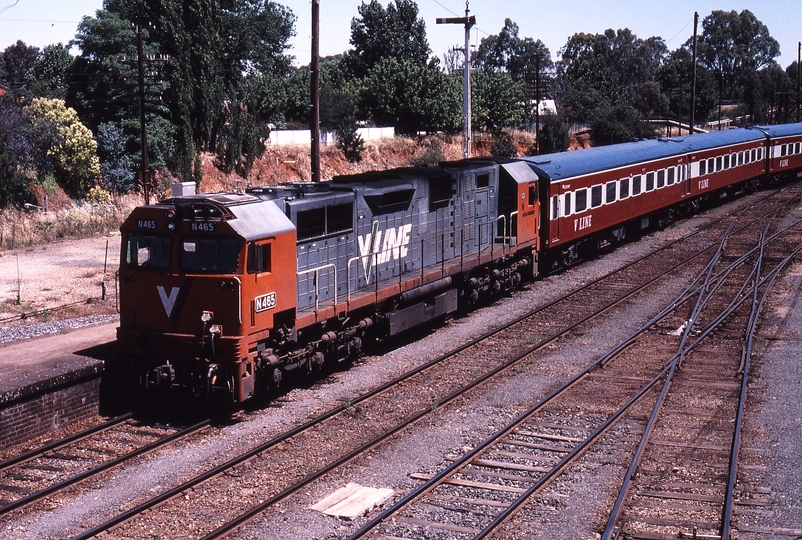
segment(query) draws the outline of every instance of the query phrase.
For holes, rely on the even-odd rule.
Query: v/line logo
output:
[[[364,269],[364,274],[366,282],[370,281],[373,265],[386,263],[392,259],[399,260],[407,256],[412,224],[406,224],[399,227],[392,227],[379,232],[379,222],[375,221],[372,225],[372,233],[358,237],[359,250]]]

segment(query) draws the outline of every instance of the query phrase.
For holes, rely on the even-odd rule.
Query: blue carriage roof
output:
[[[556,182],[601,171],[612,170],[631,165],[728,145],[765,139],[767,128],[738,128],[729,130],[669,138],[650,139],[646,140],[524,158],[528,163],[536,169],[541,177]],[[796,126],[794,133],[802,133],[802,123],[782,126],[771,126],[774,128]]]
[[[792,123],[788,124],[785,124],[766,126],[759,127],[768,133],[770,137],[782,137],[802,134],[802,123]]]

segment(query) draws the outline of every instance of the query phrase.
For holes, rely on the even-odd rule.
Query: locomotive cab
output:
[[[295,283],[293,269],[272,263],[285,250],[291,254],[295,243],[295,228],[276,205],[250,196],[228,195],[201,195],[170,199],[155,205],[136,208],[122,226],[122,248],[119,280],[121,317],[118,332],[118,347],[123,359],[128,359],[140,386],[147,389],[186,389],[196,396],[208,399],[218,394],[242,401],[254,393],[256,347],[250,345],[262,335],[277,331],[275,319],[294,315]]]

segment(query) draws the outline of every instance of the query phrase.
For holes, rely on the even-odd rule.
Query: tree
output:
[[[246,106],[241,103],[232,103],[227,105],[225,113],[226,120],[223,125],[217,138],[217,158],[223,170],[229,172],[234,170],[243,176],[248,176],[255,160],[262,152],[264,148],[260,140],[254,117],[250,114]]]
[[[582,54],[570,63],[565,73],[565,87],[563,96],[564,106],[570,121],[583,122],[593,117],[597,109],[607,107],[619,105],[626,100],[627,94],[621,86],[615,73],[607,63],[604,55],[592,50]]]
[[[95,129],[102,123],[119,121],[124,118],[139,118],[136,56],[138,56],[136,38],[130,22],[116,13],[105,10],[97,10],[95,17],[84,17],[78,25],[75,39],[70,43],[80,49],[81,54],[75,59],[71,74],[72,82],[67,97],[68,102],[73,104],[88,126]],[[145,28],[144,53],[147,58],[160,54],[158,46],[149,44],[150,35]],[[147,112],[149,117],[156,112],[149,106]]]
[[[377,125],[393,125],[400,134],[413,134],[419,131],[456,131],[461,123],[460,117],[461,105],[461,87],[458,79],[446,75],[436,67],[416,64],[408,60],[400,61],[392,58],[382,60],[371,69],[365,78],[360,100],[360,109],[368,114]]]
[[[668,100],[669,115],[681,122],[687,123],[690,118],[691,85],[693,74],[692,54],[685,46],[671,52],[669,59],[655,72],[654,79],[660,86],[661,91]],[[696,102],[695,117],[696,121],[703,122],[710,118],[718,104],[718,85],[711,73],[703,65],[697,65],[696,94]]]
[[[701,22],[703,30],[698,45],[700,62],[720,77],[725,99],[738,99],[743,91],[743,85],[750,72],[758,70],[773,61],[780,53],[779,43],[771,36],[767,27],[748,10],[740,12],[715,10]]]
[[[34,65],[37,61],[39,57],[39,48],[27,45],[23,41],[19,40],[15,44],[6,48],[3,53],[3,59],[6,81],[10,92],[18,96],[24,97],[26,93],[25,83],[28,72]]]
[[[529,37],[523,38],[518,37],[519,26],[507,17],[504,27],[497,35],[491,35],[482,39],[473,58],[474,65],[486,73],[505,71],[515,80],[533,81],[538,72],[550,72],[554,66],[549,50],[540,40],[536,41]]]
[[[79,121],[77,113],[74,109],[66,107],[63,100],[52,100],[36,97],[28,108],[34,121],[48,123],[56,127],[59,136],[55,144],[46,151],[54,167],[58,182],[67,194],[73,197],[84,197],[90,188],[100,177],[100,164],[97,153],[97,144],[93,137],[92,132]]]
[[[568,149],[570,142],[570,135],[565,123],[561,117],[552,113],[547,113],[541,117],[541,126],[538,140],[539,142],[539,149],[532,150],[539,150],[540,154],[545,154],[564,151]],[[527,153],[534,156],[537,152],[531,151]]]
[[[361,162],[363,153],[365,149],[364,141],[358,132],[356,124],[348,121],[345,118],[335,129],[337,142],[337,146],[343,153],[343,154],[350,163],[356,163]]]
[[[99,125],[97,137],[99,158],[101,162],[101,179],[108,192],[122,194],[134,190],[136,186],[135,177],[131,160],[125,152],[126,138],[123,127],[111,122]]]
[[[600,146],[633,141],[645,138],[655,137],[654,127],[643,119],[637,111],[625,104],[618,104],[601,108],[596,113],[590,127],[590,134],[595,146]]]
[[[32,97],[46,97],[58,99],[65,99],[68,91],[68,76],[73,63],[73,59],[68,50],[61,42],[57,44],[46,46],[26,75],[26,85]]]
[[[217,141],[225,122],[225,102],[243,104],[249,87],[247,77],[260,75],[263,70],[286,69],[291,60],[282,55],[288,49],[295,19],[291,11],[269,0],[202,0],[191,2],[172,0],[153,2],[146,0],[106,0],[105,8],[123,19],[146,27],[153,25],[149,33],[149,42],[158,47],[158,52],[171,58],[163,67],[166,86],[163,97],[169,108],[169,120],[175,127],[173,164],[177,173],[186,180],[198,180],[200,175],[198,153],[202,150],[215,150]]]
[[[355,77],[363,77],[375,66],[383,60],[392,59],[402,62],[408,62],[418,66],[426,65],[430,54],[424,19],[418,17],[418,6],[413,0],[395,0],[385,9],[378,0],[372,0],[368,3],[363,3],[357,8],[360,16],[352,19],[350,44],[355,48],[346,55],[348,65]]]
[[[753,115],[756,122],[780,123],[792,121],[791,111],[796,105],[796,80],[791,81],[786,71],[773,61],[758,72],[752,72],[743,81],[744,95],[743,104],[745,108],[745,113]],[[794,113],[793,120],[797,117]]]
[[[526,99],[524,83],[520,81],[516,82],[507,72],[493,72],[489,73],[477,72],[471,77],[472,89],[472,124],[492,132],[496,132],[505,127],[517,127],[524,123],[526,116],[525,105]]]
[[[30,136],[30,120],[25,112],[11,99],[7,97],[0,97],[0,208],[12,205],[22,206],[29,196],[29,190],[30,180],[23,171],[26,163],[30,163],[31,147],[33,142]]]

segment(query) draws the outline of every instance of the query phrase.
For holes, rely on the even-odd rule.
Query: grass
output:
[[[87,203],[77,203],[61,210],[46,213],[39,211],[30,211],[13,208],[0,209],[0,250],[7,250],[37,246],[65,238],[83,238],[98,235],[107,235],[118,229],[124,220],[139,201],[138,197],[126,196],[113,205],[99,205]]]

